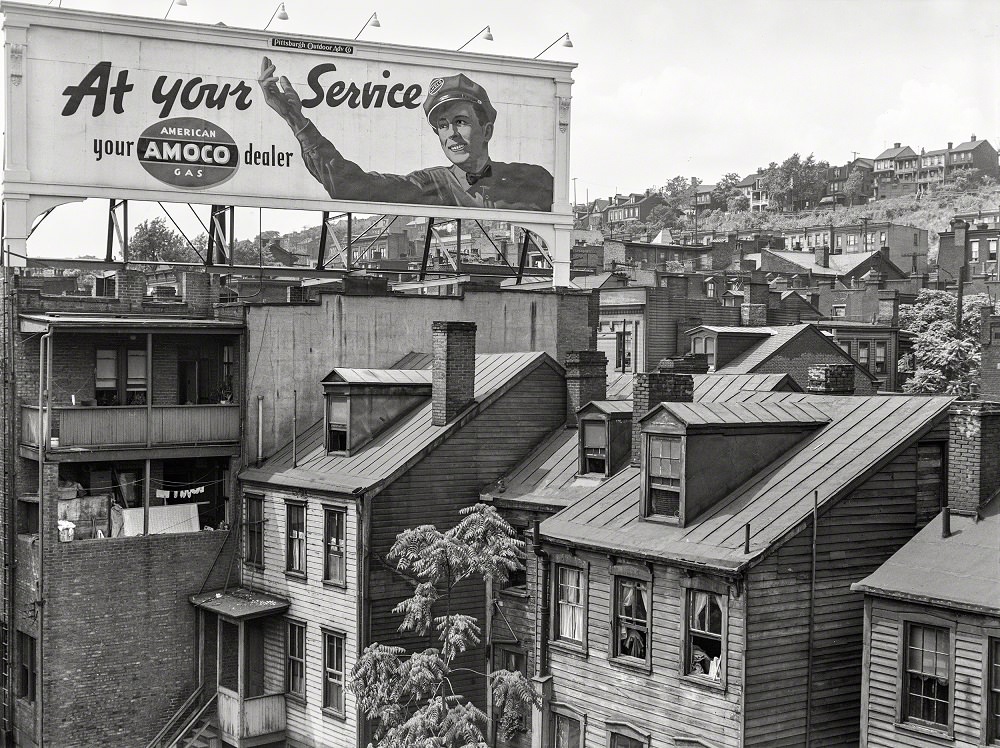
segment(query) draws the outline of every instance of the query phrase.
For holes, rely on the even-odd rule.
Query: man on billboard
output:
[[[265,55],[258,79],[267,104],[283,118],[300,142],[303,159],[309,171],[333,199],[523,210],[551,211],[553,196],[553,177],[544,167],[530,164],[497,162],[490,158],[489,147],[497,114],[485,90],[463,74],[433,79],[422,107],[450,165],[425,168],[403,175],[366,172],[358,165],[346,159],[303,113],[301,99],[285,76],[277,77],[274,63]]]

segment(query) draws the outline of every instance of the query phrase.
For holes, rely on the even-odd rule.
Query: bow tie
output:
[[[466,176],[466,180],[470,186],[474,185],[482,179],[489,178],[492,174],[492,169],[490,164],[487,164],[483,170],[479,174],[467,173]]]

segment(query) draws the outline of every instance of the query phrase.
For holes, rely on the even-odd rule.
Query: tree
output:
[[[844,188],[845,194],[850,201],[850,205],[853,206],[856,200],[864,195],[865,181],[865,176],[862,169],[855,167],[852,171],[845,183]]]
[[[393,612],[404,616],[398,630],[424,636],[434,629],[442,645],[407,654],[403,648],[375,643],[367,647],[353,668],[350,689],[357,697],[359,708],[374,724],[373,745],[377,748],[488,748],[485,740],[486,714],[464,696],[453,691],[452,675],[465,669],[454,666],[455,657],[479,645],[482,632],[475,617],[452,612],[452,591],[462,582],[473,577],[505,585],[511,572],[522,568],[523,542],[517,539],[515,530],[490,506],[478,504],[463,510],[463,520],[445,533],[428,524],[399,534],[387,557],[415,588],[412,596],[395,607]],[[490,674],[489,681],[501,732],[509,738],[539,698],[523,674],[499,669]]]
[[[762,174],[761,181],[762,189],[769,195],[771,203],[783,208],[799,209],[807,203],[815,205],[824,194],[827,184],[827,171],[829,164],[825,161],[816,161],[811,153],[804,161],[796,152],[779,165],[773,161]]]
[[[168,228],[164,219],[160,217],[144,221],[138,225],[129,241],[129,258],[136,261],[197,262],[198,258],[186,241],[177,233]]]
[[[712,201],[714,205],[724,206],[728,210],[739,210],[740,208],[735,206],[741,205],[743,200],[747,202],[747,210],[749,207],[749,202],[738,185],[742,180],[738,173],[727,173],[721,178],[712,191]]]
[[[902,388],[906,393],[969,395],[979,378],[981,357],[980,331],[981,327],[980,307],[993,307],[988,294],[976,294],[963,298],[963,314],[961,328],[956,335],[956,297],[949,292],[925,289],[919,293],[914,304],[900,306],[900,328],[915,334],[913,348],[916,366],[914,373]],[[911,368],[901,362],[901,368]]]

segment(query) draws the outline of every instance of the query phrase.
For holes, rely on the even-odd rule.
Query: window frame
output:
[[[331,629],[321,628],[323,658],[321,671],[322,675],[322,694],[321,701],[323,714],[345,720],[347,715],[346,702],[347,684],[346,680],[347,670],[347,634]],[[331,672],[339,672],[340,678],[340,689],[341,707],[327,706],[328,696],[328,686],[331,682],[327,675],[332,671],[328,666],[328,648],[331,637],[340,640],[341,670]]]
[[[522,666],[516,671],[528,678],[528,652],[524,647],[514,644],[494,643],[490,655],[490,672],[495,672],[506,669],[498,666],[497,661],[498,657],[508,653],[521,658]],[[519,735],[526,733],[530,730],[530,708],[516,731]],[[499,730],[500,722],[498,713],[493,709],[491,703],[493,735],[499,740]]]
[[[726,692],[728,683],[728,650],[730,585],[725,580],[698,575],[681,577],[680,583],[683,593],[681,597],[681,648],[679,666],[680,677],[683,682],[697,685],[713,690]],[[705,675],[700,675],[690,672],[691,645],[690,614],[693,594],[698,592],[714,594],[719,597],[722,616],[722,626],[720,656],[720,675],[718,680],[714,680]]]
[[[600,417],[580,417],[579,427],[578,475],[600,475],[606,477],[610,474],[610,425],[608,419]],[[587,426],[600,426],[604,436],[604,447],[588,446],[585,438],[588,431]],[[589,459],[601,459],[601,455],[595,452],[603,449],[604,470],[599,472],[589,471]],[[593,450],[596,454],[589,454],[587,450]]]
[[[611,563],[609,570],[610,582],[610,603],[609,618],[610,624],[608,657],[611,662],[648,673],[652,671],[652,639],[653,575],[649,567],[627,562]],[[645,584],[647,593],[645,630],[646,636],[644,658],[638,658],[631,655],[620,653],[618,632],[619,622],[619,583],[626,580]]]
[[[863,366],[870,371],[869,367],[871,362],[871,341],[863,340],[858,341],[858,352],[857,361]],[[862,351],[864,351],[864,355],[862,355]]]
[[[18,663],[17,698],[28,703],[35,703],[37,698],[38,669],[37,646],[37,638],[27,632],[17,629],[17,657]],[[27,663],[25,657],[26,643],[28,652]]]
[[[605,746],[608,748],[614,748],[614,736],[624,737],[639,742],[643,748],[650,748],[651,744],[651,732],[644,730],[630,722],[615,720],[607,720],[605,723],[607,733]]]
[[[347,588],[347,508],[342,506],[323,504],[323,584],[343,588]],[[330,548],[331,532],[330,520],[332,516],[339,516],[341,536],[339,536],[341,576],[339,579],[330,575],[330,564],[331,552]]]
[[[576,721],[580,726],[580,731],[578,747],[571,746],[567,748],[584,748],[586,741],[587,714],[576,708],[564,703],[552,701],[549,706],[550,720],[548,731],[548,744],[554,748],[556,747],[555,736],[557,717],[561,717]]]
[[[285,572],[286,576],[305,580],[307,576],[307,570],[308,556],[307,552],[308,532],[308,504],[303,501],[285,500],[285,519],[284,538]],[[290,513],[294,510],[302,512],[301,548],[300,552],[301,568],[292,567],[290,517]]]
[[[330,393],[325,396],[324,409],[324,427],[325,449],[328,454],[347,454],[350,448],[350,415],[351,399],[348,393]],[[346,412],[345,424],[343,422],[343,438],[344,444],[343,448],[335,447],[332,442],[331,433],[332,429],[331,414],[334,401],[343,401]]]
[[[640,433],[642,451],[641,456],[641,467],[643,495],[643,512],[644,518],[674,524],[680,524],[683,513],[683,505],[685,488],[686,454],[686,436],[681,434],[644,431]],[[676,516],[653,512],[653,476],[651,470],[651,447],[653,439],[666,439],[678,441],[680,455],[677,461],[679,473],[677,490],[678,512]],[[673,487],[665,486],[657,490],[666,491]]]
[[[285,622],[284,653],[285,666],[284,681],[286,697],[298,702],[305,703],[307,699],[307,639],[308,635],[307,622],[300,619],[286,618]],[[301,679],[302,683],[302,689],[301,693],[291,690],[291,671],[293,660],[301,663],[302,671]],[[294,657],[291,651],[291,638],[293,626],[301,630],[302,643],[301,657]]]
[[[571,652],[586,655],[588,651],[589,599],[589,565],[571,554],[554,552],[550,554],[551,563],[552,579],[550,584],[551,606],[552,613],[549,624],[550,646]],[[576,570],[580,572],[582,619],[581,625],[582,641],[559,636],[559,569],[563,567]]]
[[[895,727],[903,730],[952,738],[954,734],[955,698],[955,681],[956,625],[955,621],[929,614],[908,613],[900,617],[897,635],[897,663]],[[906,650],[909,640],[909,632],[912,625],[947,629],[949,637],[948,651],[949,661],[949,689],[948,720],[947,725],[932,725],[923,721],[913,721],[905,716],[907,704],[906,697],[906,665],[907,655]]]
[[[246,518],[246,551],[244,561],[246,565],[259,569],[265,569],[264,544],[264,504],[265,498],[263,494],[252,492],[243,492]],[[251,522],[251,515],[250,511],[251,503],[260,505],[260,520]],[[251,553],[251,548],[258,552]]]
[[[984,629],[982,691],[982,744],[989,746],[995,746],[1000,745],[1000,704],[998,704],[998,714],[990,714],[990,700],[993,693],[997,694],[998,701],[1000,701],[1000,628],[988,627]],[[997,682],[995,687],[991,681],[991,673],[995,670],[997,674]]]
[[[888,374],[888,341],[882,340],[874,341],[872,356],[872,373],[878,375],[884,375]],[[880,349],[881,351],[881,362],[880,359]]]

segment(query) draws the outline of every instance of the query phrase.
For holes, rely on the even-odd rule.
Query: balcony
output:
[[[38,406],[22,406],[21,445],[37,448],[41,434],[48,432],[51,436],[49,451],[72,450],[113,450],[155,447],[218,445],[238,444],[240,436],[240,406],[232,404],[131,406],[57,406],[39,411]],[[45,427],[45,419],[52,419],[51,430]]]

